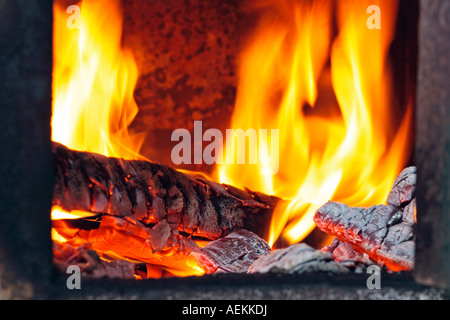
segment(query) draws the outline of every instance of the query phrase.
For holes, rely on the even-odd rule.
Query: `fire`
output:
[[[78,29],[69,28],[67,22],[69,17],[64,1],[56,1],[54,5],[54,50],[53,91],[52,140],[63,144],[74,150],[87,151],[125,159],[146,159],[138,153],[144,140],[144,135],[130,132],[128,128],[139,111],[133,95],[138,76],[138,70],[131,51],[122,47],[122,13],[119,0],[98,0],[96,1],[82,1],[77,4],[81,12]],[[80,240],[71,238],[79,234],[79,230],[65,226],[64,220],[91,217],[92,213],[81,211],[67,212],[57,207],[52,207],[52,219],[60,228],[52,228],[52,239],[57,242],[81,245]],[[107,249],[100,247],[96,251],[104,257],[111,255],[119,259],[130,260],[130,255],[137,254],[143,250],[145,241],[141,239],[133,241],[132,236],[126,246],[124,241],[116,241],[125,237],[118,230],[113,233],[104,233],[100,237],[110,237],[111,248]],[[165,259],[171,262],[163,266],[148,266],[148,277],[166,274],[178,276],[200,275],[204,273],[193,261],[172,262],[173,259]],[[155,258],[150,255],[142,258],[139,262],[154,262]]]
[[[84,1],[79,4],[81,14],[78,29],[70,29],[67,25],[68,16],[65,6],[57,1],[54,6],[54,54],[53,89],[54,95],[52,125],[52,140],[64,144],[72,149],[99,153],[105,155],[133,159],[140,157],[138,152],[143,142],[143,134],[132,134],[127,130],[139,110],[133,96],[138,74],[138,70],[131,51],[121,47],[122,31],[122,14],[119,1],[99,0],[101,1]]]
[[[219,164],[215,176],[223,183],[275,195],[287,200],[279,205],[273,214],[268,242],[272,247],[280,236],[292,243],[302,241],[314,228],[313,215],[317,208],[329,200],[340,201],[352,206],[368,206],[384,202],[396,176],[405,165],[409,155],[408,137],[411,130],[411,105],[400,121],[393,114],[394,96],[388,51],[394,36],[397,0],[374,0],[370,2],[382,9],[382,30],[368,29],[367,24],[367,2],[358,0],[320,1],[280,0],[262,4],[259,8],[262,12],[260,22],[240,56],[238,94],[230,128],[248,130],[277,130],[278,150],[274,150],[271,136],[266,136],[267,143],[258,145],[258,164]],[[54,1],[54,50],[52,139],[76,150],[87,151],[125,159],[145,159],[138,153],[145,137],[128,129],[139,111],[133,98],[138,72],[131,50],[122,47],[122,14],[119,0],[80,1],[81,15],[79,29],[70,29],[67,25],[68,15],[63,1]],[[130,247],[136,246],[136,252],[144,252],[145,240],[136,235],[112,234],[107,227],[99,237],[111,236],[117,243],[117,251],[98,247],[98,252],[116,258],[132,260]],[[57,242],[72,243],[77,230],[64,226],[67,220],[91,217],[91,212],[68,212],[56,207],[52,211],[52,218],[59,229],[52,229],[52,239]],[[170,266],[164,270],[175,276],[199,275],[204,273],[193,261],[172,263],[168,254]],[[148,258],[147,276],[160,277],[164,273],[161,266],[152,264],[154,257]],[[272,152],[278,152],[279,162],[275,171]],[[260,173],[278,172],[273,175]]]
[[[253,37],[241,55],[238,94],[232,121],[232,128],[279,129],[279,172],[275,175],[261,175],[261,166],[268,164],[271,154],[259,148],[260,158],[267,160],[257,165],[220,165],[217,173],[221,182],[273,194],[290,201],[278,206],[273,216],[270,229],[269,243],[272,247],[280,235],[290,243],[300,242],[316,227],[312,218],[318,208],[329,200],[340,201],[353,206],[367,206],[384,203],[394,179],[408,160],[409,153],[407,140],[411,124],[411,111],[410,107],[399,125],[394,116],[391,68],[388,59],[388,50],[394,35],[397,2],[389,0],[373,1],[382,11],[382,30],[367,28],[367,3],[363,1],[286,1],[275,2],[267,8]],[[332,36],[333,12],[337,12],[337,37]],[[319,100],[320,93],[334,92],[335,98],[329,95]]]

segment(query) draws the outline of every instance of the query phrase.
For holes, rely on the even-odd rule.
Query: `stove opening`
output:
[[[192,276],[214,273],[258,273],[271,272],[298,273],[310,271],[353,273],[375,266],[394,272],[414,269],[415,213],[414,121],[417,45],[417,17],[410,14],[409,1],[341,1],[319,0],[171,2],[137,3],[133,1],[76,1],[56,0],[54,4],[54,23],[52,135],[55,170],[52,216],[53,257],[55,266],[64,272],[73,264],[88,276],[139,279]]]

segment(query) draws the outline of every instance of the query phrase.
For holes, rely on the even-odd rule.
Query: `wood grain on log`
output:
[[[132,216],[144,224],[155,224],[164,220],[173,228],[179,231],[213,240],[222,237],[235,230],[244,229],[254,232],[260,236],[264,236],[272,212],[279,200],[278,198],[217,183],[204,178],[179,172],[168,166],[147,161],[119,159],[92,153],[71,150],[61,144],[53,143],[55,178],[53,197],[53,204],[68,211],[79,210],[122,217]]]

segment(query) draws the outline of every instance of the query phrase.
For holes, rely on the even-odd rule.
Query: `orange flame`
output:
[[[100,0],[98,1],[84,1],[79,4],[80,14],[79,29],[70,29],[67,24],[69,17],[64,6],[54,3],[54,54],[53,89],[54,94],[52,124],[52,140],[64,144],[72,149],[99,153],[103,155],[134,159],[140,157],[138,153],[143,141],[142,134],[130,134],[127,129],[139,111],[133,96],[138,74],[137,67],[131,52],[121,47],[122,33],[122,14],[119,1]]]
[[[77,4],[80,9],[78,29],[69,28],[68,22],[69,16],[63,1],[56,1],[54,5],[54,50],[53,91],[52,140],[63,144],[72,149],[93,152],[109,156],[130,159],[146,159],[138,153],[144,139],[143,135],[129,132],[129,127],[139,110],[133,96],[138,74],[137,67],[131,52],[122,47],[122,14],[119,0],[98,0],[96,1],[82,1]],[[195,263],[189,261],[185,263],[173,263],[169,266],[159,266],[154,268],[176,276],[200,275],[204,273]],[[52,220],[85,218],[94,214],[82,211],[67,212],[57,207],[52,207]],[[67,242],[71,239],[52,228],[52,240],[59,242]],[[127,255],[122,253],[123,248],[114,243],[117,253],[105,251],[119,259],[128,259]],[[115,238],[119,238],[120,233],[116,231]],[[154,274],[149,271],[149,277]],[[156,258],[146,257],[151,260]],[[69,227],[64,231],[70,231]]]
[[[279,172],[274,175],[260,175],[262,166],[267,165],[272,155],[265,150],[258,150],[266,160],[256,165],[219,165],[218,175],[221,182],[277,195],[290,201],[278,206],[273,216],[268,240],[271,247],[280,235],[291,243],[303,240],[315,227],[312,217],[318,208],[329,200],[341,201],[354,206],[368,206],[384,202],[395,178],[407,161],[409,153],[407,140],[411,123],[411,107],[407,112],[400,126],[396,123],[391,110],[393,104],[391,71],[387,57],[389,46],[393,38],[397,5],[396,1],[386,0],[373,2],[381,7],[383,17],[381,30],[367,28],[367,2],[351,0],[337,2],[338,34],[336,38],[332,38],[333,1],[285,1],[275,2],[262,17],[256,33],[241,56],[237,102],[232,119],[232,128],[279,129]],[[335,97],[319,99],[319,92],[334,91]]]
[[[68,15],[63,1],[55,1],[54,6],[53,86],[52,131],[52,140],[76,150],[93,152],[105,155],[126,158],[138,158],[138,152],[143,140],[143,136],[128,134],[128,127],[138,112],[138,108],[133,98],[133,92],[137,79],[137,68],[131,52],[121,47],[122,27],[122,15],[118,1],[83,1],[78,4],[80,11],[76,28],[70,28]],[[92,216],[92,213],[80,211],[67,212],[55,206],[52,210],[52,219],[74,219]],[[62,240],[53,230],[54,239]]]
[[[367,2],[357,0],[317,1],[280,0],[266,4],[259,24],[240,58],[238,94],[231,127],[237,129],[279,129],[279,157],[276,175],[260,174],[273,171],[273,148],[269,151],[264,144],[259,143],[258,164],[218,165],[217,175],[220,182],[276,195],[288,200],[277,207],[273,215],[268,242],[272,247],[280,235],[291,243],[302,241],[315,226],[312,218],[316,209],[329,200],[341,201],[353,206],[368,206],[384,202],[396,176],[405,165],[410,151],[407,139],[410,132],[412,111],[409,105],[400,124],[391,116],[393,103],[392,78],[388,57],[388,50],[394,34],[397,0],[373,0],[370,4],[378,5],[382,11],[382,30],[367,28]],[[129,159],[144,158],[138,154],[144,138],[141,134],[129,132],[129,127],[139,110],[132,96],[138,74],[136,64],[130,51],[122,47],[122,14],[119,0],[80,1],[81,17],[79,29],[68,29],[66,8],[56,1],[54,8],[54,50],[52,139],[74,149]],[[67,212],[55,207],[52,212],[53,220],[80,218],[91,214],[83,212]],[[197,266],[178,266],[170,272],[176,276],[190,275]],[[51,230],[53,239],[62,242],[69,240],[55,230]],[[334,9],[337,9],[337,36],[334,35]],[[160,268],[148,269],[149,274],[160,274]],[[267,136],[267,145],[273,145],[274,136]]]

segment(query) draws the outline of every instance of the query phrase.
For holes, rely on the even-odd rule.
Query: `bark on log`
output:
[[[245,229],[264,237],[271,214],[280,199],[248,190],[243,190],[211,181],[203,177],[189,175],[175,170],[169,166],[146,161],[119,159],[92,153],[75,151],[57,143],[53,143],[55,179],[53,197],[53,204],[68,211],[81,210],[99,214],[107,214],[121,217],[132,216],[144,224],[156,224],[164,220],[178,231],[215,240],[235,230]]]

